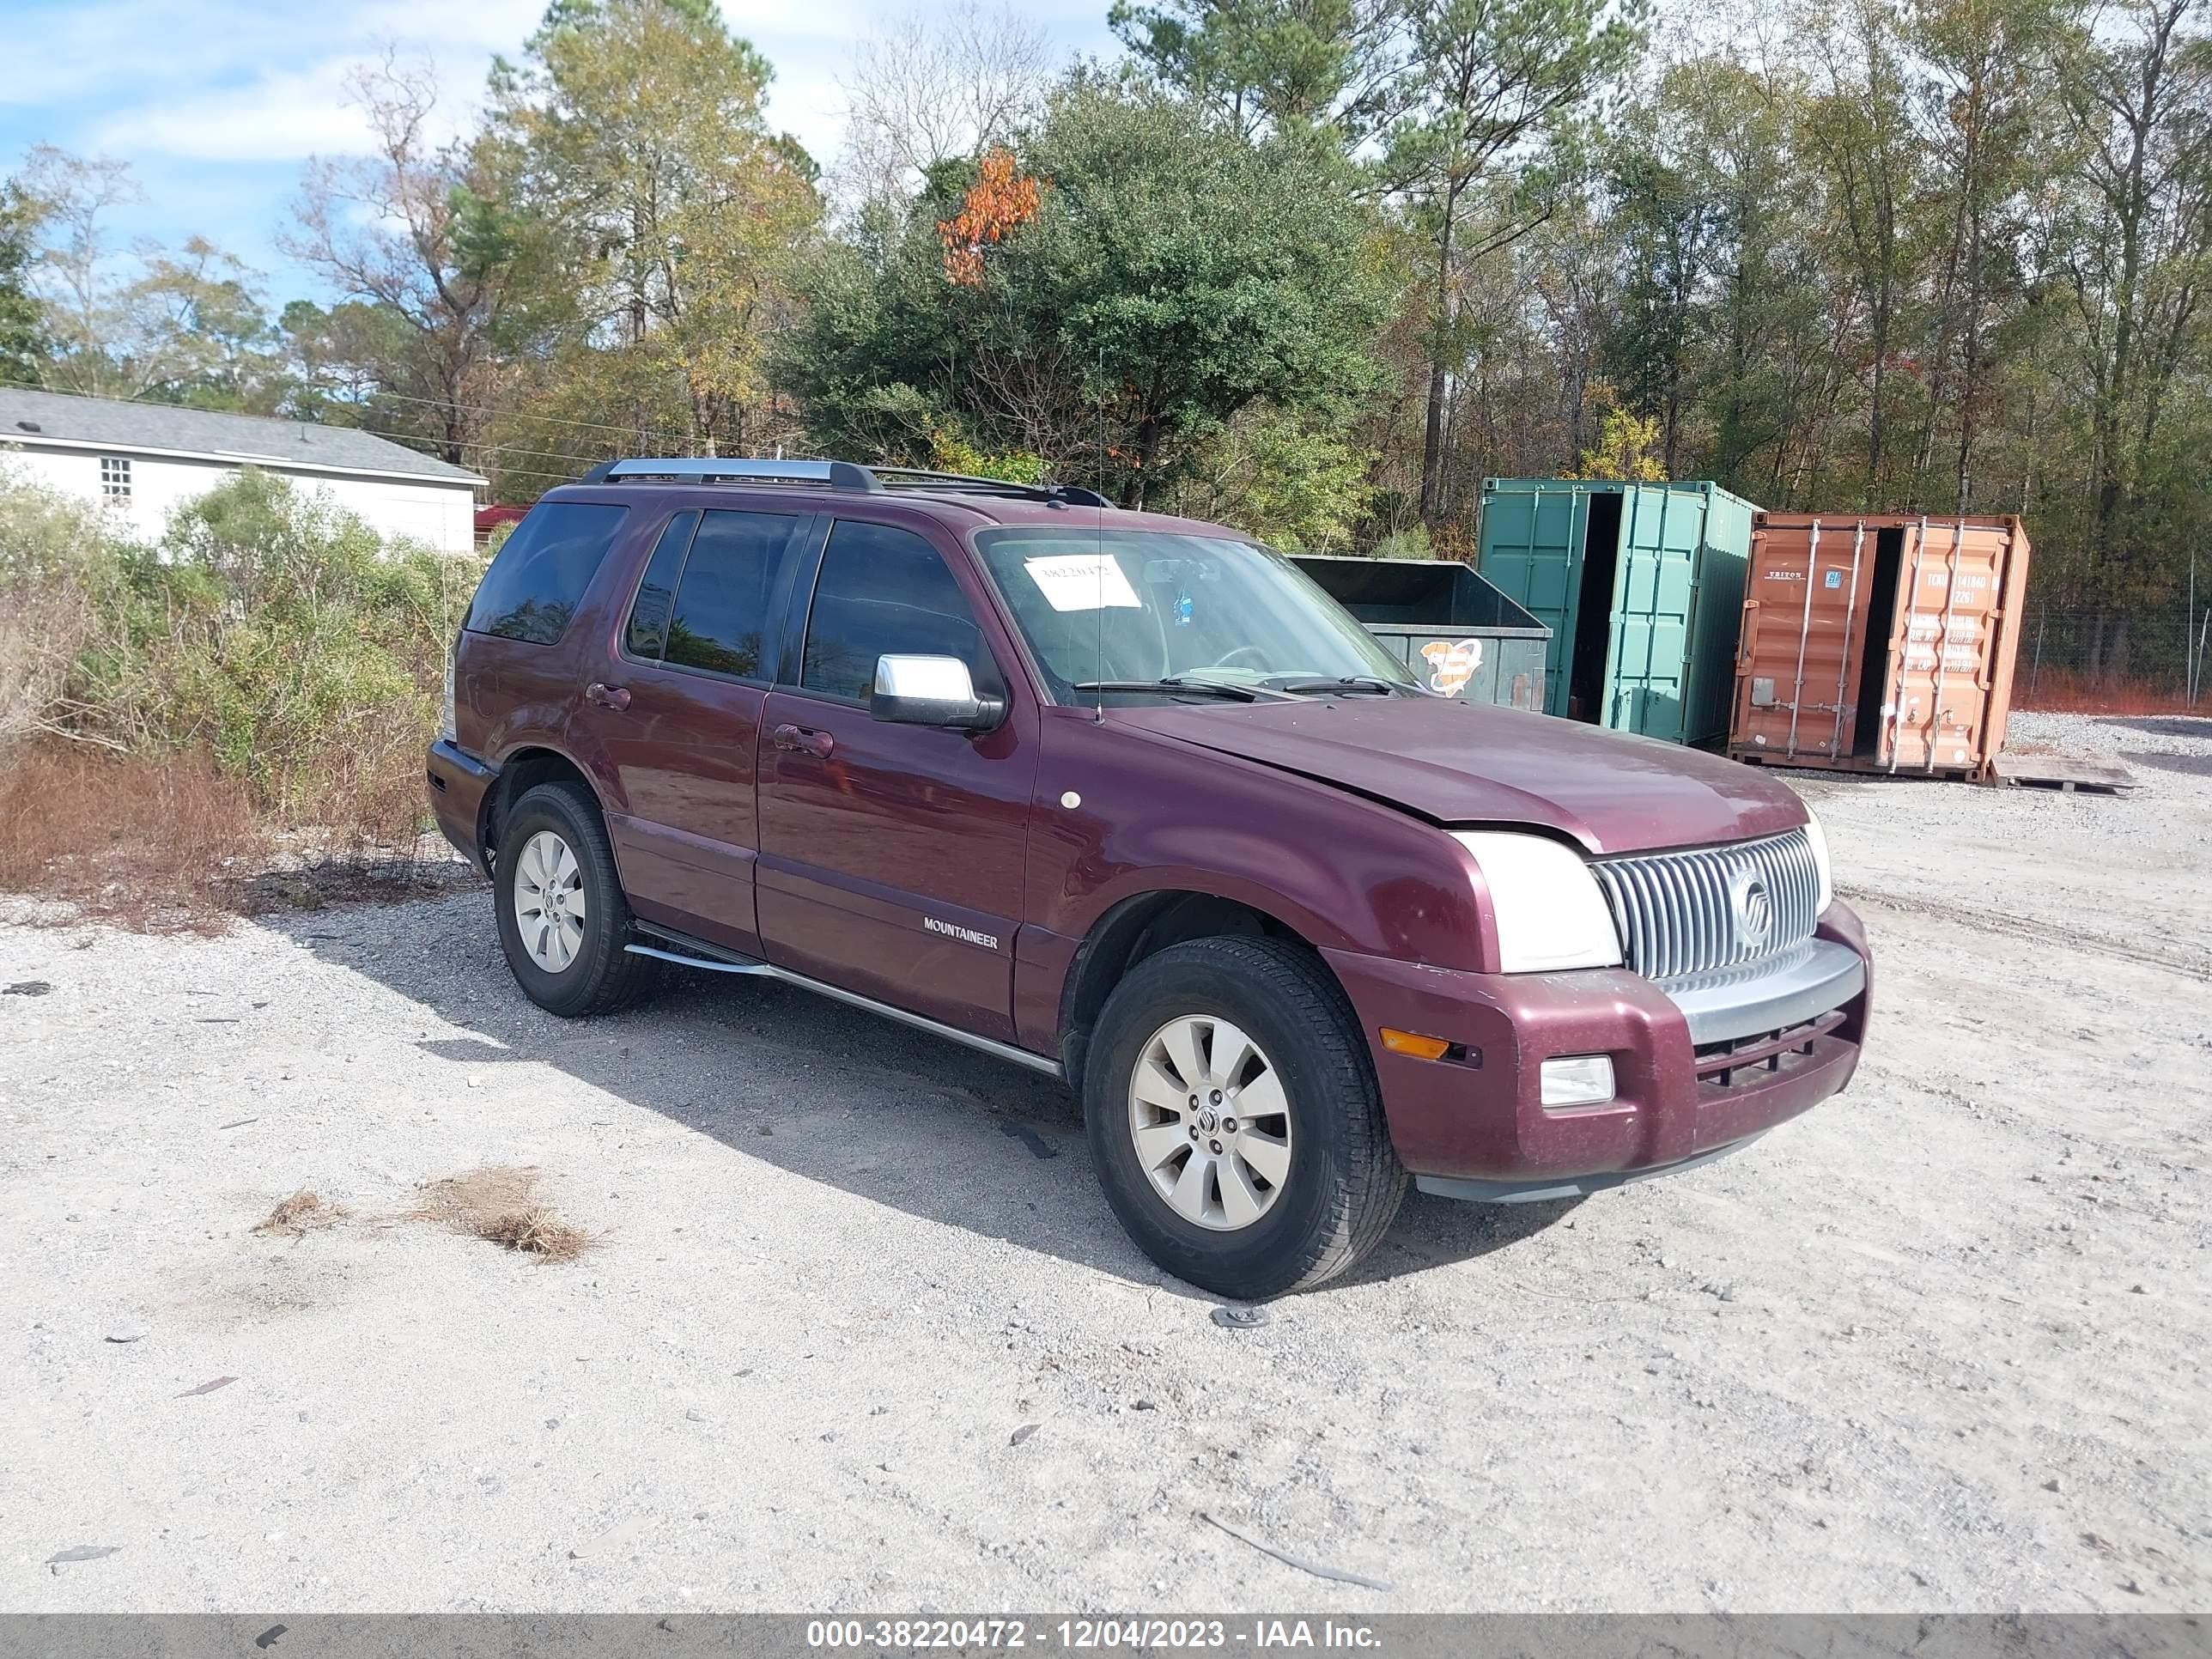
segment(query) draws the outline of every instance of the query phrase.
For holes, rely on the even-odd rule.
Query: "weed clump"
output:
[[[257,1234],[301,1238],[308,1233],[330,1228],[347,1218],[350,1212],[342,1205],[328,1202],[310,1189],[302,1188],[279,1203],[266,1218],[253,1230]]]
[[[580,1256],[597,1242],[595,1237],[564,1221],[554,1208],[536,1198],[539,1171],[527,1166],[484,1166],[423,1185],[421,1201],[410,1218],[428,1221],[547,1261],[568,1261]]]

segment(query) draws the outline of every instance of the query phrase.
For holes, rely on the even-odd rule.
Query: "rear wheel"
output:
[[[1355,1017],[1340,990],[1310,951],[1272,939],[1220,938],[1176,945],[1139,963],[1109,997],[1090,1047],[1085,1079],[1085,1121],[1094,1159],[1110,1204],[1134,1241],[1167,1272],[1225,1297],[1251,1301],[1319,1284],[1351,1268],[1380,1241],[1401,1201],[1407,1181],[1388,1136],[1373,1072]]]
[[[531,1000],[556,1016],[577,1017],[628,1006],[649,988],[653,977],[652,960],[626,952],[631,919],[598,805],[582,787],[568,781],[538,785],[519,798],[501,824],[495,884],[501,941],[512,974]]]

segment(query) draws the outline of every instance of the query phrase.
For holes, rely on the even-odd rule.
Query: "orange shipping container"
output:
[[[1986,781],[2004,741],[2030,548],[2019,518],[1761,514],[1754,520],[1729,753],[1742,760],[1857,770],[1945,775]]]

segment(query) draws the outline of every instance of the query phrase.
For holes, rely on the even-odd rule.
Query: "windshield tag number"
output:
[[[1053,609],[1060,612],[1092,611],[1103,608],[1142,608],[1140,601],[1117,560],[1109,555],[1081,554],[1039,556],[1024,560],[1024,568]]]

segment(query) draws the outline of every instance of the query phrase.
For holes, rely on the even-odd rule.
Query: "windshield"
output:
[[[976,544],[1057,698],[1067,698],[1084,684],[1134,690],[1170,678],[1261,686],[1279,682],[1303,692],[1340,679],[1368,683],[1374,690],[1419,689],[1412,676],[1354,618],[1280,554],[1241,541],[1159,532],[1107,531],[1022,526],[981,532]]]

